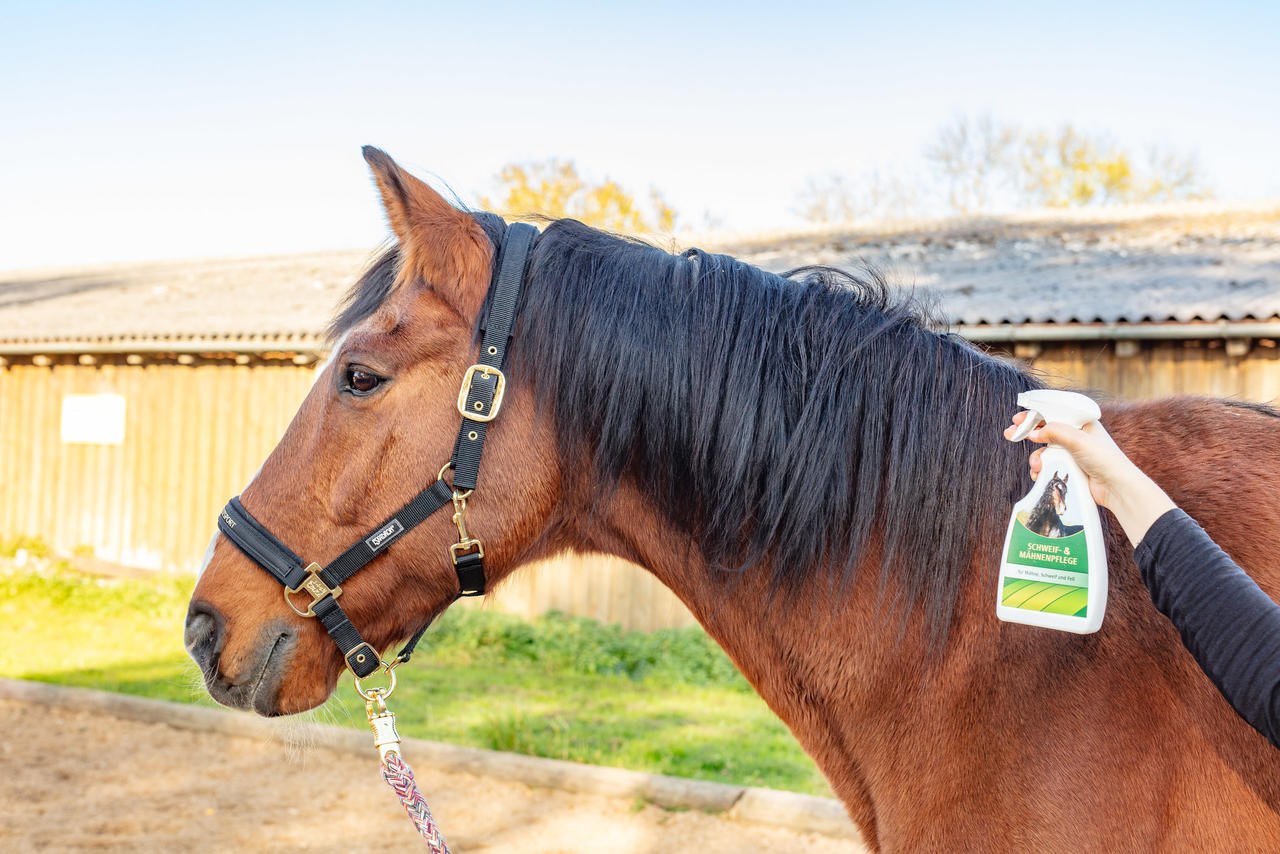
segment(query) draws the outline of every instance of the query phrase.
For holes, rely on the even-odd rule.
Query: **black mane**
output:
[[[923,607],[930,638],[940,644],[948,633],[962,578],[978,544],[997,540],[1011,505],[1027,488],[1026,447],[1006,442],[999,433],[1016,407],[1016,394],[1037,384],[1030,376],[983,353],[957,337],[936,333],[916,301],[897,297],[883,279],[810,266],[780,277],[723,255],[691,250],[678,257],[648,245],[601,233],[569,219],[548,225],[532,254],[508,372],[512,382],[529,385],[554,418],[563,459],[589,463],[606,491],[624,477],[634,478],[676,526],[692,535],[713,565],[730,570],[765,564],[777,589],[798,591],[825,565],[839,569],[826,576],[828,593],[842,592],[873,544],[882,543],[880,572],[899,581],[907,608]],[[353,291],[333,328],[338,333],[371,312],[389,291],[396,258],[391,249]],[[476,216],[493,239],[500,234],[500,220],[482,213]]]
[[[1032,532],[1042,536],[1060,536],[1055,530],[1064,526],[1055,506],[1055,490],[1066,494],[1066,485],[1064,479],[1055,471],[1051,479],[1045,487],[1039,499],[1028,513],[1025,526]]]

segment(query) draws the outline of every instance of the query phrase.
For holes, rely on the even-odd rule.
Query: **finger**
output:
[[[1012,424],[1003,431],[1004,437],[1012,442],[1014,433],[1030,414],[1028,411],[1021,411],[1012,416]]]
[[[1043,463],[1041,458],[1045,448],[1039,448],[1030,455],[1029,460],[1029,465],[1031,476],[1033,481],[1037,479],[1042,469]]]
[[[1060,445],[1073,452],[1079,450],[1085,442],[1085,437],[1080,429],[1061,423],[1051,422],[1040,426],[1029,435],[1027,439],[1043,444],[1051,443]]]
[[[1091,436],[1099,437],[1109,444],[1114,444],[1114,440],[1105,428],[1100,421],[1093,421],[1084,425],[1083,432]]]

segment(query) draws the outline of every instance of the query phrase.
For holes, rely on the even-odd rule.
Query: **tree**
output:
[[[1051,130],[1027,130],[983,116],[977,119],[961,117],[941,129],[924,151],[945,188],[947,203],[954,213],[965,214],[990,209],[994,201],[1020,207],[1059,207],[1195,199],[1210,195],[1194,157],[1153,149],[1144,167],[1137,165],[1132,154],[1105,135],[1080,131],[1068,123]]]
[[[853,201],[853,191],[844,175],[834,172],[830,172],[819,176],[811,176],[796,198],[796,211],[806,222],[818,224],[847,222],[853,220],[856,214],[856,207]]]
[[[623,232],[672,232],[678,215],[656,188],[650,188],[648,212],[620,184],[607,178],[600,183],[590,183],[581,176],[572,160],[549,159],[521,164],[509,164],[503,167],[497,177],[498,191],[494,198],[480,197],[480,204],[485,208],[513,218],[541,215],[553,218],[573,218],[592,226]]]
[[[1161,202],[1210,198],[1212,194],[1203,176],[1197,159],[1194,155],[1182,154],[1154,147],[1148,151],[1146,172],[1148,176],[1143,191],[1145,201]]]
[[[1035,206],[1060,207],[1135,201],[1136,189],[1133,166],[1129,155],[1104,138],[1082,134],[1068,124],[1053,132],[1039,132],[1024,134],[1020,142],[1021,157],[1018,163],[1019,187],[1026,201]]]
[[[849,222],[857,218],[882,219],[905,218],[919,213],[919,192],[900,177],[874,168],[854,181],[839,173],[831,172],[809,178],[804,188],[797,194],[795,210],[805,221],[816,224]]]
[[[990,115],[984,115],[974,120],[962,116],[940,128],[934,139],[925,149],[925,157],[940,173],[945,184],[948,204],[955,213],[965,214],[987,209],[1001,186],[1007,184],[1010,154],[1019,133],[1013,126],[996,122]]]
[[[1136,166],[1132,155],[1102,135],[1088,135],[1065,124],[1056,131],[1024,134],[1021,144],[1020,183],[1025,202],[1035,205],[1058,207],[1098,204],[1163,202],[1204,198],[1210,195],[1195,157],[1157,149],[1150,151],[1145,167]]]

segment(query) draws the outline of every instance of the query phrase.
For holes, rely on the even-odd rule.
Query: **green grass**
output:
[[[703,779],[830,795],[826,782],[783,725],[755,694],[723,653],[700,629],[667,630],[645,634],[554,613],[532,621],[480,610],[455,608],[434,625],[411,663],[398,670],[399,684],[392,702],[401,734],[467,745]],[[0,569],[0,675],[112,691],[165,700],[212,705],[180,643],[191,579],[109,580],[86,578],[41,561],[41,572]],[[363,704],[345,677],[316,719],[365,728]]]

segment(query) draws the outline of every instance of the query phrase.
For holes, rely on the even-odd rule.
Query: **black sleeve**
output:
[[[1243,570],[1224,553],[1192,518],[1178,508],[1161,515],[1135,550],[1135,559],[1156,607],[1172,621],[1192,655],[1233,708],[1275,745],[1280,747],[1280,606],[1274,603]]]

